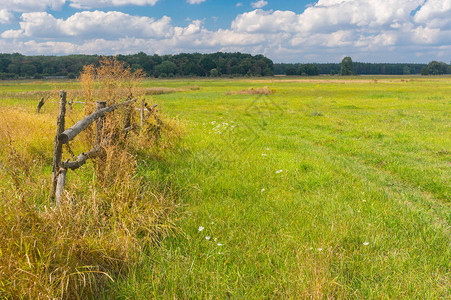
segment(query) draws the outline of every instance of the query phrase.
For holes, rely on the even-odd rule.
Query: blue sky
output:
[[[30,55],[103,54],[129,54],[141,51],[151,54],[173,54],[183,52],[202,52],[207,53],[219,51],[232,52],[238,51],[254,54],[264,54],[276,62],[339,62],[343,56],[351,56],[354,61],[379,62],[427,62],[431,60],[451,62],[451,0],[241,0],[41,0],[0,0],[0,53],[18,52]]]

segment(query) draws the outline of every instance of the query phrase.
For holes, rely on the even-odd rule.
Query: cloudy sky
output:
[[[141,51],[151,54],[172,54],[184,52],[198,52],[207,53],[219,51],[230,52],[238,51],[254,54],[263,54],[277,62],[338,62],[345,56],[351,56],[354,61],[377,62],[426,62],[437,60],[451,63],[451,0],[213,0],[0,0],[0,53],[17,52],[29,55],[104,54],[132,54]]]

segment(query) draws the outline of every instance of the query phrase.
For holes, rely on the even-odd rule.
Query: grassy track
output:
[[[177,233],[161,241],[161,247],[150,250],[130,276],[118,281],[105,291],[105,298],[147,299],[152,298],[265,298],[450,299],[451,290],[451,77],[357,77],[348,79],[324,77],[312,80],[291,78],[272,80],[183,80],[149,81],[143,85],[182,88],[198,86],[198,90],[154,96],[162,111],[183,120],[188,131],[182,147],[165,155],[162,159],[141,161],[140,172],[150,181],[168,184],[179,200],[182,212]],[[266,86],[275,91],[273,95],[228,95],[234,91]],[[17,100],[14,104],[25,105],[23,100]]]
[[[161,104],[164,111],[186,120],[189,134],[183,149],[169,157],[164,164],[152,163],[144,169],[150,180],[167,180],[176,186],[185,213],[180,221],[180,233],[162,242],[162,247],[153,251],[131,279],[120,283],[118,295],[140,298],[158,297],[167,298],[274,298],[282,297],[345,298],[449,298],[451,294],[451,211],[450,207],[451,189],[451,79],[395,78],[354,78],[349,80],[285,80],[165,82],[168,86],[198,85],[200,90],[187,93],[156,96],[155,101]],[[230,91],[265,86],[276,92],[269,97],[252,95],[226,95]]]

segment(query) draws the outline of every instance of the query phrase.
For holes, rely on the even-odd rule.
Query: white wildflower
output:
[[[210,236],[206,236],[205,238],[206,240],[210,240]]]
[[[279,174],[283,172],[283,170],[280,170],[276,171],[276,174]]]
[[[261,192],[265,192],[266,191],[263,187],[261,190]]]
[[[368,246],[369,244],[369,242],[364,242],[363,245]]]
[[[199,226],[198,231],[199,229],[199,233],[200,232],[204,230],[204,227],[203,226]]]

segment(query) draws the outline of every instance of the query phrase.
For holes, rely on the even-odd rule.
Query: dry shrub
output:
[[[0,143],[7,146],[0,149],[0,210],[0,298],[25,299],[84,299],[92,297],[107,284],[119,276],[126,276],[128,269],[138,262],[143,251],[156,245],[160,239],[175,230],[176,205],[168,189],[157,182],[145,182],[137,172],[137,161],[147,155],[161,156],[169,148],[174,147],[183,130],[177,120],[151,116],[142,128],[123,134],[124,109],[108,115],[104,134],[111,137],[111,143],[104,147],[103,156],[75,171],[68,170],[68,184],[60,206],[56,207],[48,199],[50,176],[48,172],[51,162],[55,117],[48,114],[36,114],[16,109],[4,109],[0,112],[6,117],[0,120]],[[83,92],[88,104],[99,98],[112,104],[134,96],[139,76],[113,61],[104,61],[99,68],[87,67],[82,75]],[[79,149],[82,144],[92,146],[95,137],[90,130],[85,136],[76,138],[71,144],[71,149]],[[129,109],[132,127],[138,123],[135,109],[132,105]],[[63,159],[73,159],[66,150]]]
[[[227,93],[227,95],[256,95],[260,94],[265,95],[269,95],[274,93],[275,92],[266,86],[262,88],[253,88],[245,89],[237,91],[232,91]]]

